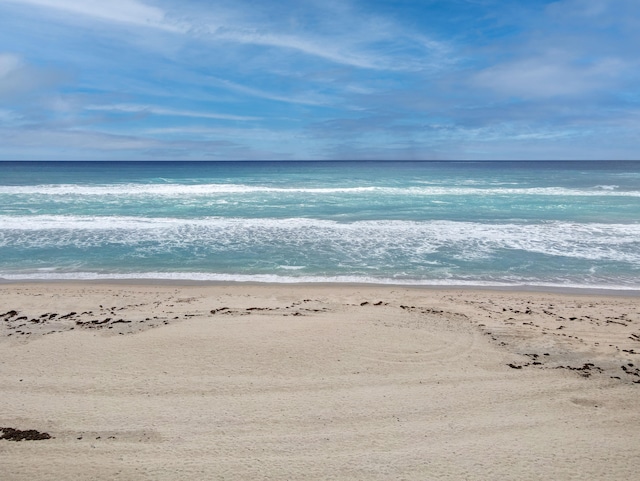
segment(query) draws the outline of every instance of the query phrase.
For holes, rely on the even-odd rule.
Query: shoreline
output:
[[[8,279],[0,277],[0,287],[23,284],[27,285],[66,284],[75,285],[79,284],[104,285],[160,286],[193,287],[250,286],[293,287],[297,286],[309,288],[317,287],[371,288],[390,289],[397,288],[421,290],[448,291],[473,291],[562,294],[571,295],[592,295],[618,297],[640,297],[640,288],[571,286],[526,284],[516,285],[453,284],[419,284],[360,282],[333,282],[329,281],[305,282],[242,281],[222,280],[177,279],[155,278],[125,278],[51,279]]]

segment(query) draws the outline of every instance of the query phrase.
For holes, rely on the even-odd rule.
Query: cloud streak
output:
[[[252,121],[259,120],[259,117],[243,116],[208,112],[181,110],[160,107],[149,105],[121,104],[110,104],[108,105],[88,105],[83,108],[89,111],[98,111],[118,113],[150,114],[152,115],[167,116],[186,117],[210,119],[240,121]]]
[[[12,3],[22,5],[30,5],[36,7],[42,7],[59,11],[67,15],[87,17],[102,21],[119,23],[142,27],[154,28],[174,32],[184,31],[179,27],[165,21],[165,14],[162,9],[134,0],[111,0],[107,1],[95,0],[1,0],[1,3]]]

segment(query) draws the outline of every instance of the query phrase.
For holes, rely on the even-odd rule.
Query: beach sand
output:
[[[0,285],[0,425],[5,439],[0,439],[0,478],[4,480],[165,480],[334,479],[338,480],[527,479],[637,479],[640,465],[640,297],[487,290],[464,290],[345,285],[183,285],[119,283],[35,283]]]

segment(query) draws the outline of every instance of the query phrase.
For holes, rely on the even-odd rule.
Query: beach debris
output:
[[[566,369],[579,372],[578,373],[582,376],[586,378],[590,377],[593,371],[603,373],[603,369],[597,366],[592,363],[584,363],[582,367],[562,366],[557,366],[556,369]]]
[[[52,436],[45,432],[40,432],[36,430],[20,430],[15,428],[5,427],[0,427],[0,440],[16,441],[16,442],[25,440],[26,441],[46,440],[52,438]]]
[[[222,307],[217,309],[213,309],[209,312],[214,315],[217,313],[225,311],[227,311],[230,309],[227,307]]]
[[[625,373],[625,374],[633,376],[640,378],[640,369],[636,368],[633,363],[629,363],[621,366],[621,368]],[[640,383],[640,379],[637,381],[633,381],[636,383]]]

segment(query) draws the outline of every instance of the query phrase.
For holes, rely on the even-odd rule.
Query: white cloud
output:
[[[8,77],[12,73],[19,69],[22,65],[20,58],[14,55],[6,53],[2,53],[4,54],[0,54],[0,81],[4,78]]]
[[[225,140],[174,140],[147,138],[142,136],[114,134],[96,131],[77,130],[42,130],[0,129],[0,159],[65,160],[123,160],[168,158],[173,160],[180,159],[222,159],[226,160],[243,159],[268,159],[285,158],[286,154],[276,154]]]
[[[221,40],[245,44],[286,49],[339,64],[365,69],[399,71],[408,70],[417,70],[436,67],[443,63],[451,63],[450,50],[444,43],[429,39],[423,35],[413,34],[404,27],[390,22],[367,18],[363,15],[339,19],[330,16],[338,26],[345,27],[334,31],[323,32],[319,29],[315,31],[291,32],[279,28],[277,23],[270,25],[270,30],[261,25],[244,24],[207,26],[211,39]]]
[[[444,62],[451,63],[451,51],[445,43],[434,40],[425,35],[391,19],[373,15],[370,11],[356,8],[354,3],[348,0],[337,2],[306,2],[302,5],[287,2],[253,5],[247,2],[234,2],[233,7],[217,2],[188,12],[174,12],[181,18],[186,32],[207,41],[232,43],[287,50],[342,65],[365,69],[398,71],[431,68]]]
[[[215,38],[234,42],[294,50],[309,55],[325,59],[340,64],[362,68],[375,69],[385,68],[377,57],[371,57],[344,47],[341,48],[334,44],[333,40],[324,39],[324,41],[287,34],[261,33],[256,31],[235,29],[217,29],[211,33]]]
[[[260,117],[244,116],[206,112],[166,108],[148,105],[124,104],[113,104],[111,105],[89,105],[85,107],[86,110],[95,111],[105,111],[127,113],[145,113],[164,116],[175,116],[201,118],[226,120],[241,121],[246,121],[259,120]]]
[[[625,3],[625,0],[561,0],[550,4],[547,8],[548,12],[553,16],[557,16],[565,19],[568,17],[589,17],[596,18],[600,17],[613,7],[614,8],[618,7],[621,3]],[[630,1],[635,2],[635,0]]]
[[[250,87],[233,82],[224,79],[210,78],[212,82],[233,91],[251,96],[280,102],[316,106],[328,105],[336,101],[325,95],[315,94],[308,94],[304,96],[292,95],[280,95],[265,91],[261,89]]]
[[[219,1],[211,2],[204,7],[188,2],[167,10],[136,0],[0,0],[0,2],[32,7],[41,7],[65,13],[65,22],[77,23],[77,16],[90,18],[98,21],[151,28],[212,42],[223,42],[288,50],[342,65],[375,70],[417,70],[428,68],[445,61],[446,44],[435,41],[390,20],[376,17],[367,12],[354,9],[348,1],[324,5],[305,5],[303,16],[310,15],[314,22],[297,22],[294,15],[289,13],[291,5],[269,5],[259,14],[251,3],[237,2],[231,7]]]
[[[10,124],[8,123],[15,124],[19,119],[19,117],[12,111],[4,109],[0,109],[0,125],[5,124]]]
[[[160,9],[135,0],[0,0],[0,3],[14,3],[55,9],[69,13],[92,17],[99,20],[143,26],[178,32],[182,29],[165,21],[165,12]]]
[[[476,74],[471,80],[474,85],[493,90],[504,96],[512,96],[530,99],[561,96],[578,96],[595,92],[608,87],[624,68],[624,63],[617,59],[603,59],[586,65],[572,62],[568,59],[558,58],[551,56],[541,56],[507,63],[490,67]]]
[[[47,70],[36,68],[24,62],[22,57],[9,53],[0,53],[0,99],[6,99],[10,101],[17,101],[21,94],[32,93],[37,91],[45,87],[53,85],[60,82],[63,76],[52,70]]]

